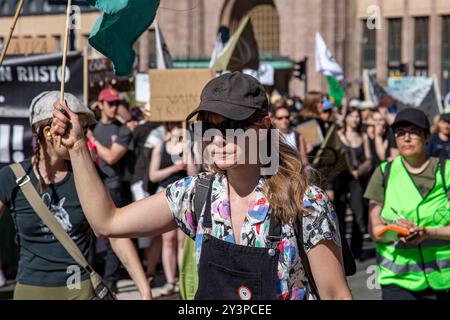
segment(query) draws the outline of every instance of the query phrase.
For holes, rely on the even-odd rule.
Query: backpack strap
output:
[[[320,296],[314,279],[307,254],[304,248],[303,233],[303,216],[301,213],[297,215],[297,220],[295,229],[296,231],[297,244],[300,258],[306,275],[309,283],[314,294],[318,300],[320,300]]]
[[[388,180],[390,173],[393,162],[391,161],[390,160],[387,164],[383,174],[383,188],[386,189]]]
[[[440,159],[440,168],[442,180],[445,192],[449,191],[448,190],[446,182],[446,159],[442,157]]]
[[[214,174],[208,174],[204,176],[200,176],[196,184],[194,200],[194,211],[196,218],[197,223],[199,222],[201,213],[204,206],[207,200],[210,188],[212,188],[212,183],[214,179]]]

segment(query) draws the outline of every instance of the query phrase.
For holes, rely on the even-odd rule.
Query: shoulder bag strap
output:
[[[93,287],[96,288],[101,284],[102,280],[100,276],[93,270],[76,244],[69,236],[65,230],[61,226],[54,216],[43,202],[41,198],[32,184],[31,184],[29,176],[25,172],[23,168],[20,164],[17,163],[10,166],[17,179],[16,181],[29,203],[48,228],[50,229],[56,238],[71,256],[78,264],[89,272]]]

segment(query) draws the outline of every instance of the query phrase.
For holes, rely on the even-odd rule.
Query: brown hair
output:
[[[303,104],[303,106],[299,114],[305,118],[319,118],[320,115],[318,109],[318,104],[321,103],[322,99],[322,93],[314,91],[308,93]]]
[[[32,131],[34,136],[35,144],[33,152],[34,156],[32,161],[32,165],[35,166],[38,173],[39,189],[40,193],[45,192],[45,182],[40,172],[39,165],[40,160],[41,156],[41,144],[46,146],[46,141],[44,136],[44,132],[43,128],[47,126],[51,126],[52,119],[47,119],[36,123],[32,125]]]
[[[299,213],[302,214],[306,211],[303,204],[303,198],[309,184],[308,176],[306,171],[306,167],[300,159],[300,155],[298,151],[287,144],[281,139],[279,141],[279,165],[277,173],[268,178],[264,187],[264,193],[268,200],[277,221],[288,224],[294,224]],[[264,117],[268,116],[268,113],[264,111],[258,111],[246,121],[254,125],[262,125],[262,121]],[[206,120],[206,112],[201,112],[198,116],[198,121]],[[226,173],[213,164],[210,168],[212,171]],[[270,139],[271,135],[269,134],[268,144],[271,144]],[[274,128],[270,125],[269,131]]]

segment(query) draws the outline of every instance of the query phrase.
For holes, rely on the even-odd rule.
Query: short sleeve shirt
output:
[[[217,173],[213,181],[211,203],[212,230],[204,230],[203,225],[203,212],[197,224],[194,208],[195,185],[198,178],[206,172],[195,176],[188,177],[177,181],[167,187],[166,195],[170,208],[179,227],[190,237],[195,240],[197,265],[200,259],[202,238],[206,232],[221,240],[231,243],[235,243],[230,214],[230,206],[228,198],[228,185],[226,175]],[[278,299],[286,299],[299,300],[312,298],[310,286],[305,276],[302,264],[299,257],[295,232],[291,225],[283,224],[282,229],[282,239],[279,245],[280,255],[278,266],[278,276],[277,291]],[[314,186],[310,186],[304,196],[304,204],[308,212],[304,217],[303,230],[304,245],[306,253],[323,240],[331,240],[339,246],[341,245],[336,213],[325,192]],[[271,208],[263,192],[265,178],[261,177],[255,190],[254,197],[249,206],[247,214],[242,227],[240,245],[263,248],[270,246],[266,239],[268,234],[271,214]]]
[[[128,127],[116,121],[112,123],[105,123],[99,122],[96,126],[93,132],[96,139],[105,147],[110,148],[113,143],[117,143],[128,149],[132,140],[132,134]],[[103,182],[110,188],[116,188],[120,187],[121,161],[120,161],[114,165],[110,165],[106,163],[103,159],[100,159],[99,167],[105,177]]]
[[[15,175],[9,167],[4,167],[0,172],[0,201],[8,207],[13,218],[17,232],[17,236],[20,247],[20,254],[17,278],[19,284],[49,287],[66,285],[70,277],[74,278],[75,272],[79,272],[82,281],[89,279],[89,274],[77,264],[35,212],[16,183]],[[88,222],[83,212],[76,192],[73,173],[69,170],[65,178],[56,184],[46,186],[44,192],[40,194],[41,198],[63,228],[87,258],[89,252],[93,234]],[[24,169],[28,174],[33,185],[37,191],[39,185],[38,180],[31,167],[31,161],[28,159],[21,163]]]

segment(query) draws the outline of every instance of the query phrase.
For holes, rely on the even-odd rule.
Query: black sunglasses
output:
[[[241,121],[237,121],[228,119],[218,124],[216,124],[206,121],[197,121],[191,124],[191,129],[197,136],[200,132],[203,137],[207,130],[215,129],[219,131],[223,136],[226,136],[226,130],[236,130],[241,129],[244,131],[250,127],[251,123],[245,120]],[[201,128],[201,131],[198,130]]]

